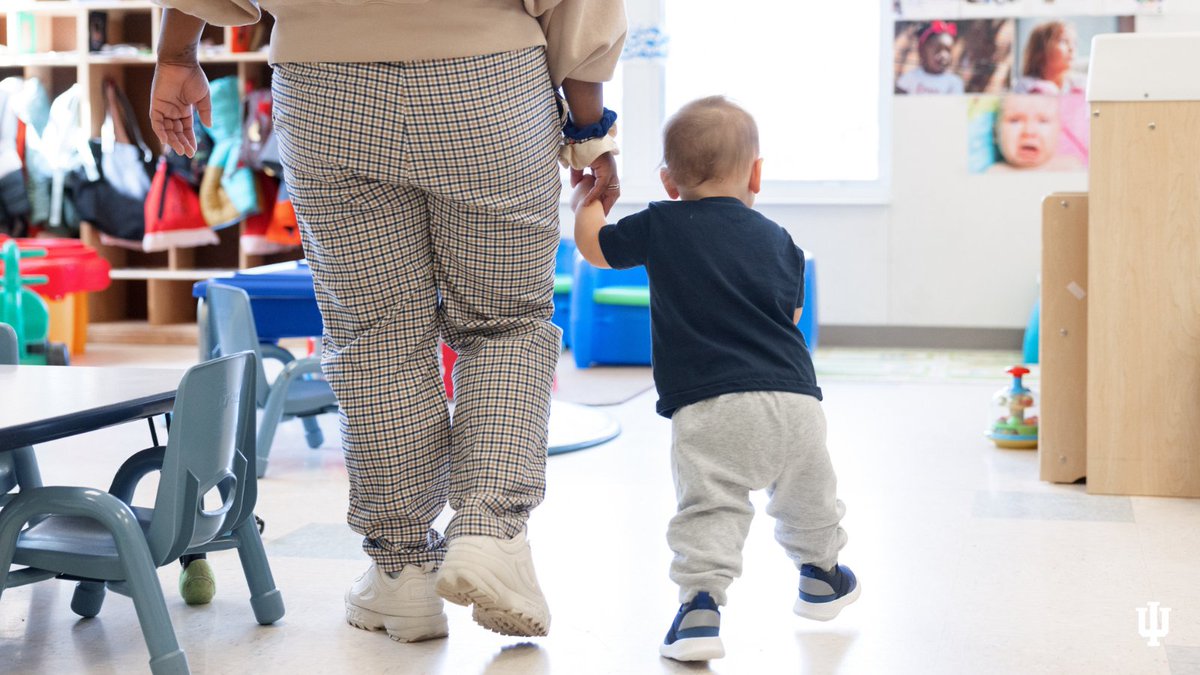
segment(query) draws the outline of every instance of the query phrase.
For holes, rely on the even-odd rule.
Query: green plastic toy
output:
[[[68,365],[69,359],[66,344],[48,342],[49,311],[45,301],[35,292],[23,286],[48,283],[45,276],[21,276],[19,261],[23,258],[45,257],[47,253],[44,249],[20,249],[12,239],[0,246],[0,260],[5,268],[0,281],[0,323],[11,324],[17,336],[21,365]]]

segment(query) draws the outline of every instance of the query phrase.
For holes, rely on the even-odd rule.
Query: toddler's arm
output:
[[[589,204],[585,204],[585,199],[592,187],[595,180],[593,176],[587,175],[575,186],[571,202],[571,206],[575,214],[574,239],[579,251],[587,261],[598,268],[607,269],[611,267],[604,256],[599,243],[599,232],[607,224],[605,210],[600,200],[593,201]]]

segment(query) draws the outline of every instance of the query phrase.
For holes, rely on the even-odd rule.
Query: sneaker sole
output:
[[[805,618],[818,621],[829,621],[835,618],[844,608],[858,599],[862,588],[862,583],[858,583],[852,592],[842,597],[832,601],[823,603],[811,603],[798,598],[793,609],[794,613]]]
[[[348,623],[357,628],[369,631],[386,630],[391,639],[401,642],[415,642],[448,637],[448,622],[445,614],[414,617],[403,617],[380,614],[346,602],[346,618]]]
[[[691,638],[678,640],[671,644],[661,644],[659,649],[660,655],[678,661],[707,661],[722,658],[726,654],[720,637],[704,637],[702,638]]]
[[[507,587],[493,574],[483,569],[457,569],[443,565],[436,586],[437,593],[447,601],[463,606],[474,605],[472,617],[479,625],[501,635],[528,637],[544,636],[548,634],[550,619],[548,612],[527,601],[521,594]]]

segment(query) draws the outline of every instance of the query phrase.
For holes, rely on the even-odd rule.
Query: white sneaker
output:
[[[448,625],[441,598],[435,592],[436,572],[427,566],[407,565],[396,578],[382,572],[373,564],[360,576],[346,593],[345,600],[347,621],[353,626],[366,630],[385,629],[392,639],[403,642],[414,642],[448,636]]]
[[[485,536],[462,536],[450,541],[445,559],[438,574],[436,592],[450,602],[465,606],[474,605],[473,618],[478,624],[500,634],[515,636],[547,636],[550,623],[549,609],[536,577],[530,548],[524,533],[507,540]]]

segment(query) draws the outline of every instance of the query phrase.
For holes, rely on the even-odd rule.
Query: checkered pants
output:
[[[544,495],[547,422],[553,374],[560,349],[560,331],[551,324],[554,263],[559,236],[558,203],[561,186],[555,160],[562,120],[541,47],[458,59],[392,63],[278,64],[273,75],[275,127],[324,323],[323,367],[341,405],[344,451],[350,482],[348,522],[364,539],[364,548],[384,571],[442,560],[446,540],[430,525],[448,501],[456,512],[445,537],[470,535],[515,536]],[[456,401],[452,426],[439,374],[437,344],[439,336],[459,353],[454,372]]]

